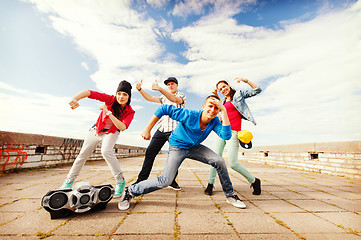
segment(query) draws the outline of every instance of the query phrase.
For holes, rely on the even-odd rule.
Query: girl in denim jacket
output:
[[[261,181],[253,176],[247,169],[238,162],[238,154],[239,146],[237,134],[241,129],[242,119],[250,121],[255,125],[257,125],[245,101],[246,98],[252,97],[258,94],[262,91],[261,88],[254,83],[245,78],[241,78],[237,77],[236,79],[237,83],[243,82],[248,84],[253,89],[244,91],[241,90],[237,91],[232,88],[227,81],[223,80],[219,81],[216,85],[216,88],[213,93],[217,96],[217,90],[225,96],[224,105],[227,110],[227,114],[231,124],[232,136],[230,140],[224,140],[218,137],[217,138],[215,144],[215,152],[221,156],[223,155],[224,148],[227,144],[228,160],[229,164],[232,169],[244,176],[254,189],[253,194],[256,195],[261,195]],[[212,195],[216,174],[216,168],[211,167],[208,181],[208,185],[205,191],[205,194]]]

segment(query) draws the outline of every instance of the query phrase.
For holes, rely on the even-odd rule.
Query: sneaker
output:
[[[246,208],[246,205],[241,201],[237,195],[232,195],[234,196],[230,196],[226,198],[226,201],[234,206],[238,208],[242,208],[242,209]]]
[[[261,181],[257,178],[255,178],[255,182],[251,184],[251,188],[252,186],[254,190],[252,194],[255,195],[260,195],[261,193]]]
[[[125,180],[123,177],[123,179],[119,181],[119,179],[116,184],[115,193],[113,197],[114,198],[120,198],[123,192],[125,185]]]
[[[204,192],[205,192],[206,195],[212,195],[214,187],[214,184],[208,183],[207,187]]]
[[[176,191],[180,191],[181,189],[181,188],[177,183],[176,181],[173,181],[171,185],[170,185],[167,187],[171,188]]]
[[[118,209],[123,210],[121,211],[129,209],[130,205],[130,201],[132,198],[132,196],[128,188],[125,188],[125,191],[120,200],[118,204]]]
[[[68,181],[70,180],[66,179],[60,188],[61,189],[65,189],[72,188],[73,184],[74,184],[74,180],[70,182]]]

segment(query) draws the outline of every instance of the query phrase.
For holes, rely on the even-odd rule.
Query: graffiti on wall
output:
[[[62,153],[65,159],[65,154],[68,154],[68,159],[66,160],[70,160],[70,159],[75,157],[76,152],[77,148],[82,146],[83,142],[83,140],[79,140],[67,138],[65,138],[64,137],[63,142],[60,147],[60,150],[63,150]]]
[[[26,161],[28,157],[28,152],[24,151],[25,147],[24,144],[20,145],[21,144],[15,144],[11,138],[10,142],[5,149],[0,149],[0,150],[1,161],[0,170],[4,170],[8,165],[13,164],[18,165],[16,164],[22,165]],[[12,158],[15,157],[14,159]],[[12,159],[14,160],[9,160]]]

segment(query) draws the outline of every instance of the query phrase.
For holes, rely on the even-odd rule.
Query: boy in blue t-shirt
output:
[[[231,181],[229,177],[226,164],[224,159],[207,147],[201,144],[213,130],[218,136],[225,140],[231,139],[231,128],[225,107],[217,96],[213,95],[206,98],[201,110],[198,111],[181,108],[177,108],[171,105],[163,105],[158,108],[152,117],[150,121],[141,134],[144,139],[149,140],[151,136],[151,130],[163,115],[167,115],[171,118],[179,122],[169,139],[169,149],[168,158],[162,176],[148,179],[132,185],[126,189],[120,200],[118,207],[121,210],[127,210],[130,206],[130,199],[136,196],[149,193],[160,189],[169,186],[172,182],[179,167],[185,158],[196,160],[210,165],[216,168],[219,176],[220,181],[228,203],[230,203],[239,208],[246,208],[246,205],[235,195]],[[217,116],[220,111],[222,115],[222,124]]]

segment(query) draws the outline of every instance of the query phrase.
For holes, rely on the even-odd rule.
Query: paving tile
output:
[[[124,221],[118,228],[115,233],[116,234],[173,234],[174,230],[173,231],[175,214],[173,213],[133,213],[128,215],[127,215]]]
[[[209,214],[209,212],[197,210],[192,211],[194,212],[187,212],[187,214],[179,214],[178,221],[180,228],[180,232],[183,234],[192,234],[196,233],[201,234],[209,233],[213,234],[226,233],[230,234],[234,232],[230,226],[227,223],[226,219],[219,213],[215,213]]]
[[[307,196],[301,193],[297,192],[288,191],[286,192],[272,192],[272,195],[276,196],[277,198],[286,200],[297,199],[313,199],[309,196]]]
[[[44,210],[42,209],[35,212],[30,212],[4,225],[0,226],[0,233],[4,235],[12,234],[16,235],[23,234],[31,235],[35,235],[39,232],[46,233],[56,228],[57,226],[65,221],[64,219],[50,220],[50,215]]]
[[[176,201],[172,202],[168,200],[163,200],[147,199],[143,199],[139,202],[138,202],[132,210],[133,213],[138,213],[136,212],[143,213],[173,213],[175,208],[176,208]]]
[[[335,217],[335,214],[331,212],[326,212],[322,213],[315,213],[315,215],[319,216],[323,219],[325,219],[334,224],[343,228],[347,231],[351,231],[354,230],[360,232],[361,232],[361,215],[355,213],[349,212],[339,212]]]
[[[0,211],[11,212],[30,212],[38,209],[41,208],[41,199],[19,199],[14,202],[5,205],[0,208]]]
[[[267,212],[303,212],[305,211],[299,208],[285,201],[281,200],[268,200],[264,201],[260,200],[254,200],[253,202],[260,208],[264,211]]]
[[[169,240],[174,239],[172,234],[117,234],[119,235],[114,235],[110,238],[113,240],[156,240],[154,239],[161,240]]]
[[[304,233],[340,233],[344,232],[342,229],[331,223],[325,220],[310,213],[271,213],[275,218],[280,221],[286,225],[291,229],[296,232],[302,235]]]
[[[361,212],[361,200],[349,200],[342,198],[337,198],[333,199],[327,200],[322,200],[325,202],[330,203],[328,204],[334,205],[342,209],[343,209],[354,212]]]
[[[205,233],[207,234],[180,234],[180,236],[179,236],[181,240],[224,240],[238,240],[239,238],[236,233],[215,234],[209,234]]]
[[[257,234],[241,234],[243,233],[239,234],[239,235],[241,239],[254,240],[298,240],[301,239],[294,234],[275,233]]]
[[[126,215],[126,213],[115,213],[93,212],[86,212],[88,213],[77,214],[72,216],[71,219],[66,222],[66,224],[62,225],[51,233],[55,235],[61,235],[64,233],[71,235],[75,235],[79,234],[80,235],[84,234],[92,236],[106,234],[111,234],[114,229],[116,229],[118,223],[122,221],[122,220]]]
[[[292,233],[288,229],[282,226],[276,222],[273,218],[268,215],[264,213],[228,213],[226,214],[238,233],[247,234],[263,234],[278,233],[287,234]]]
[[[308,240],[318,240],[322,239],[333,240],[359,240],[361,237],[360,235],[349,234],[345,233],[339,233],[327,234],[329,233],[321,234],[315,234],[308,233],[301,235],[303,236]]]
[[[290,200],[288,201],[294,204],[303,209],[314,212],[330,211],[337,212],[341,211],[343,210],[339,208],[326,203],[322,202],[318,200]]]

